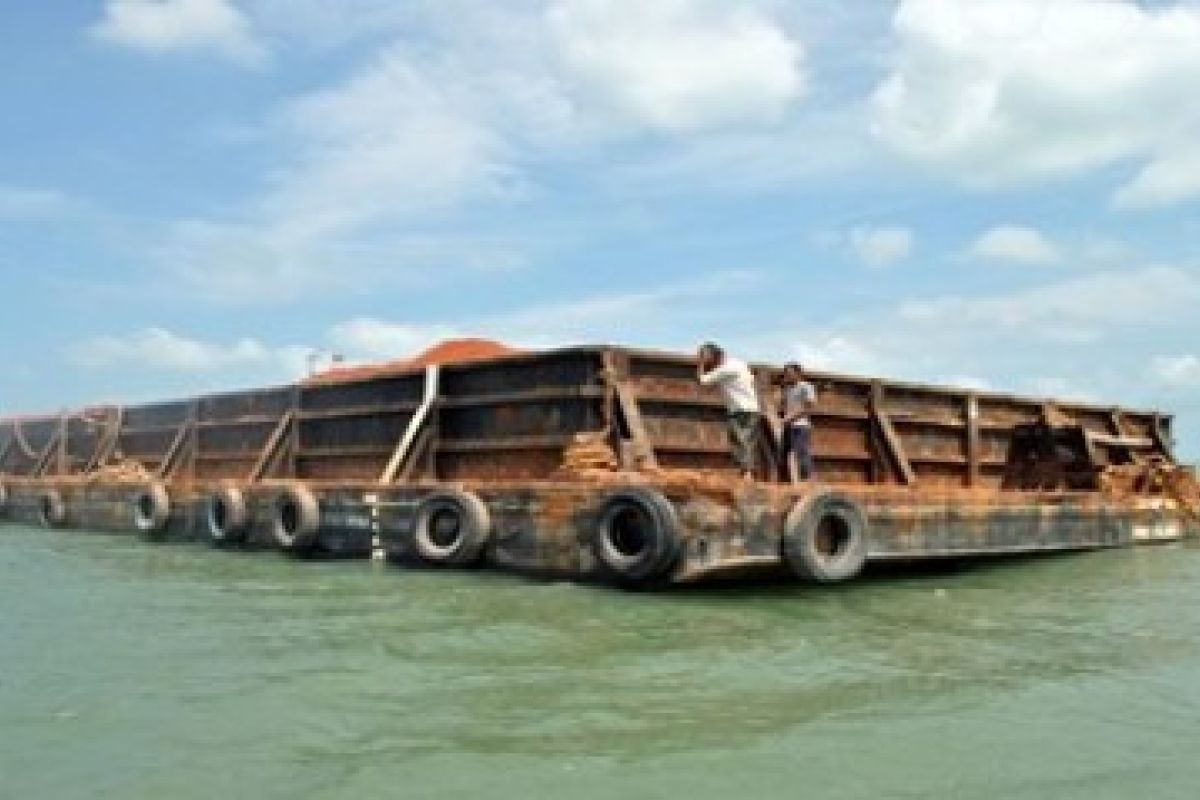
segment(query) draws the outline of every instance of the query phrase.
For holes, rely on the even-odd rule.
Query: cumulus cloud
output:
[[[348,354],[351,358],[367,360],[390,360],[417,353],[442,340],[463,335],[452,326],[438,323],[422,325],[390,321],[369,317],[359,317],[339,323],[330,330],[328,337],[331,344],[339,353]]]
[[[859,227],[851,231],[849,239],[850,246],[854,254],[863,264],[873,268],[885,267],[904,259],[911,255],[915,246],[915,236],[908,228],[897,226],[884,226],[882,227]]]
[[[874,132],[883,142],[905,156],[940,168],[968,183],[990,185],[1019,183],[1077,174],[1110,164],[1135,164],[1135,177],[1115,194],[1115,203],[1130,206],[1173,203],[1200,197],[1200,149],[1194,133],[1200,128],[1200,96],[1193,90],[1200,78],[1200,9],[1190,3],[1151,6],[1111,0],[902,0],[893,22],[899,47],[892,70],[872,99]]]
[[[899,318],[908,323],[924,325],[933,331],[968,328],[1019,337],[1031,342],[1052,341],[1071,343],[1091,343],[1102,339],[1106,331],[1124,327],[1155,324],[1188,314],[1200,301],[1200,280],[1187,270],[1170,266],[1154,266],[1128,270],[1096,273],[1058,283],[991,297],[975,298],[950,296],[931,299],[906,301],[898,309]]]
[[[229,344],[216,344],[179,335],[160,327],[152,327],[125,335],[101,335],[77,343],[69,349],[68,356],[77,365],[95,369],[126,365],[144,366],[155,369],[201,372],[242,365],[261,365],[272,359],[275,354],[257,339],[245,338]]]
[[[1191,335],[1193,310],[1200,301],[1200,276],[1182,266],[1150,266],[1062,277],[1033,287],[991,294],[937,294],[915,297],[872,309],[835,315],[826,321],[761,331],[744,342],[746,347],[777,359],[781,342],[791,342],[792,355],[811,365],[839,372],[883,375],[920,381],[964,383],[958,376],[972,376],[969,384],[1045,396],[1102,397],[1109,403],[1154,402],[1149,382],[1134,379],[1146,374],[1151,362],[1146,342]],[[1192,357],[1156,360],[1149,375],[1159,384],[1171,377],[1179,387],[1196,375]]]
[[[672,132],[776,121],[804,93],[803,46],[760,8],[745,2],[720,3],[709,0],[647,0],[637,3],[619,3],[608,0],[558,0],[547,13],[558,54],[569,79],[620,115],[656,129]]]
[[[1191,354],[1168,356],[1156,356],[1151,362],[1149,370],[1151,378],[1157,382],[1168,387],[1183,388],[1200,387],[1200,356]]]
[[[439,264],[486,268],[515,262],[506,248],[465,236],[449,238],[422,234],[418,226],[439,212],[480,197],[496,197],[512,191],[505,138],[483,115],[487,108],[473,102],[473,93],[483,91],[472,74],[425,63],[398,45],[385,50],[345,82],[292,100],[274,115],[269,132],[292,156],[275,173],[270,184],[231,219],[191,219],[178,221],[163,252],[163,260],[189,280],[221,298],[287,297],[316,288],[361,285],[384,278],[393,281]]]
[[[489,336],[523,347],[558,347],[574,343],[610,340],[614,330],[622,330],[625,336],[690,347],[702,337],[710,337],[714,321],[728,321],[728,300],[750,295],[763,286],[763,276],[754,270],[726,270],[698,276],[694,280],[584,296],[554,302],[538,303],[509,311],[454,320],[417,322],[366,317],[353,318],[333,326],[325,336],[331,347],[355,360],[384,360],[412,355],[443,339],[466,336]]]
[[[1170,205],[1200,197],[1200,146],[1194,138],[1192,143],[1164,153],[1156,157],[1148,164],[1127,184],[1119,189],[1114,196],[1115,205],[1122,208],[1144,208]]]
[[[478,204],[507,207],[539,195],[531,162],[576,158],[597,144],[650,129],[687,131],[727,124],[762,123],[775,118],[801,92],[800,47],[754,1],[723,5],[702,0],[663,0],[621,8],[592,0],[555,0],[499,9],[463,3],[420,20],[430,41],[418,47],[409,35],[399,34],[347,78],[287,101],[260,131],[283,154],[267,185],[226,217],[179,220],[161,250],[162,263],[217,298],[294,297],[300,292],[385,282],[406,285],[438,267],[446,271],[507,268],[524,263],[525,241],[497,245],[484,231],[472,238],[453,232],[436,237],[442,221]],[[606,95],[602,83],[620,96]]]
[[[266,49],[254,35],[248,16],[231,0],[106,0],[103,18],[91,28],[94,36],[108,43],[155,54],[178,52],[211,52],[243,64],[259,64],[267,55]]]
[[[1040,231],[1031,227],[1015,225],[1001,225],[992,228],[979,236],[971,245],[966,253],[967,257],[980,260],[1036,264],[1045,264],[1057,262],[1061,259],[1061,254],[1056,246]]]

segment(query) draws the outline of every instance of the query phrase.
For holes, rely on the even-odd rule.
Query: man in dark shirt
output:
[[[814,473],[814,463],[812,453],[812,430],[811,413],[817,402],[817,394],[814,386],[806,380],[802,366],[796,363],[790,363],[785,366],[782,378],[782,406],[784,445],[790,478],[793,482],[810,480]]]

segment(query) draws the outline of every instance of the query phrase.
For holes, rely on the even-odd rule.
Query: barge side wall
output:
[[[576,434],[611,433],[616,451],[636,454],[635,464],[732,474],[722,401],[714,391],[697,386],[693,358],[628,349],[594,347],[567,349],[442,369],[435,411],[398,476],[398,482],[545,479],[554,475]],[[81,476],[103,463],[130,458],[172,483],[254,482],[267,479],[297,479],[323,483],[376,481],[383,473],[423,399],[425,374],[408,374],[347,383],[304,384],[123,408],[104,407],[52,417],[0,420],[0,475],[39,478]],[[1078,424],[1097,437],[1100,460],[1119,458],[1119,450],[1106,450],[1103,441],[1140,441],[1137,458],[1172,460],[1171,417],[1154,412],[935,387],[814,372],[820,400],[814,414],[817,470],[823,481],[845,485],[908,485],[1000,489],[1014,426],[1038,422],[1049,415]],[[775,367],[755,367],[766,402]],[[763,459],[769,463],[776,453],[767,447]]]

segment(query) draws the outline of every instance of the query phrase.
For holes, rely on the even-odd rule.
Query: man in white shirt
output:
[[[728,413],[729,435],[734,458],[744,479],[753,480],[756,464],[761,411],[756,384],[752,372],[745,362],[728,356],[721,347],[712,343],[702,345],[698,354],[698,381],[705,386],[714,386],[720,389],[725,401]]]

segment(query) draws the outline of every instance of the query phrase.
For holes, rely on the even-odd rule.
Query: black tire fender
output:
[[[206,527],[211,541],[217,545],[238,543],[245,541],[249,526],[249,510],[244,492],[236,484],[223,484],[214,491],[207,500],[205,517]]]
[[[783,554],[794,574],[804,580],[820,583],[835,583],[850,580],[861,572],[866,562],[869,544],[869,520],[862,506],[856,501],[841,492],[822,489],[799,500],[786,519],[783,541]]]
[[[137,491],[132,498],[133,517],[135,527],[141,534],[152,535],[161,533],[165,528],[170,518],[171,510],[170,494],[162,482],[154,482]]]
[[[50,529],[62,527],[66,521],[67,511],[65,502],[60,492],[54,489],[47,489],[40,494],[37,502],[38,518],[42,527]]]
[[[446,488],[436,490],[423,499],[417,510],[413,530],[413,541],[417,554],[426,563],[445,566],[469,566],[480,559],[493,535],[493,519],[487,506],[476,494],[458,489]]]
[[[277,495],[272,505],[272,533],[274,541],[281,549],[292,552],[304,552],[310,550],[316,545],[320,531],[320,506],[318,500],[308,488],[301,484],[292,484],[283,488]]]
[[[636,584],[647,583],[665,575],[677,561],[681,550],[680,525],[675,507],[660,491],[644,487],[629,487],[609,494],[599,505],[592,537],[592,553],[605,572],[623,583]]]

